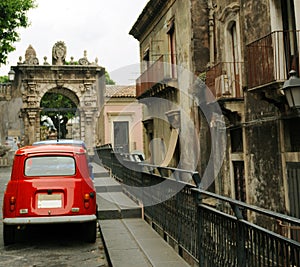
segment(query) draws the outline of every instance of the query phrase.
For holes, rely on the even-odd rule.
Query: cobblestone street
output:
[[[93,267],[108,266],[103,244],[99,233],[95,244],[90,244],[83,242],[81,238],[80,229],[74,225],[46,225],[39,227],[34,227],[20,230],[16,244],[5,247],[4,248],[2,234],[2,211],[1,209],[0,242],[0,266],[20,267],[63,266],[86,266]],[[0,186],[1,190],[0,194],[1,208],[5,187],[10,175],[10,168],[0,168]]]

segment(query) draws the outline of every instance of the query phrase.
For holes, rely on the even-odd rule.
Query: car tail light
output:
[[[10,199],[9,203],[10,201],[10,211],[14,211],[15,209],[16,198],[13,196],[11,196]]]
[[[89,207],[90,195],[91,194],[86,193],[84,196],[84,207],[87,208]]]

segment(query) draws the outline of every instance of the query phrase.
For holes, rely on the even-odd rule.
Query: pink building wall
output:
[[[120,101],[120,99],[111,99],[104,105],[104,144],[111,143],[114,147],[114,142],[113,123],[120,121],[128,121],[129,125],[129,152],[136,151],[143,152],[143,135],[142,112],[142,105],[136,102],[137,101],[132,102],[126,101]]]

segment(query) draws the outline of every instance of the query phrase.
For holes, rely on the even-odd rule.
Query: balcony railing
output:
[[[300,48],[299,43],[300,31],[275,31],[268,35],[247,45],[246,49],[248,64],[248,89],[253,89],[265,86],[272,83],[282,82],[288,79],[288,72],[292,69],[299,71],[299,56],[298,52]]]
[[[0,100],[10,100],[11,98],[11,84],[7,83],[2,83],[4,84],[0,84]]]
[[[243,93],[242,88],[244,85],[243,77],[244,77],[244,62],[220,62],[208,70],[206,74],[206,83],[207,87],[211,90],[213,94],[217,99],[222,98],[243,98]]]
[[[164,83],[162,82],[167,81],[176,77],[176,70],[175,65],[171,65],[169,62],[169,55],[161,55],[146,71],[142,73],[140,77],[136,80],[136,94],[137,98],[139,97],[154,86],[159,83]]]

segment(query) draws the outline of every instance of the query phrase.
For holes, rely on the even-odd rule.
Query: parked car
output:
[[[86,145],[83,140],[65,139],[60,139],[56,140],[47,140],[37,141],[32,144],[33,146],[44,145],[65,145],[80,146],[84,148],[87,152],[87,148]],[[92,164],[89,161],[90,178],[91,176],[92,180],[94,179],[93,168]],[[87,156],[88,158],[88,155]]]
[[[33,143],[33,146],[40,145],[65,145],[82,146],[86,151],[87,149],[86,145],[83,140],[66,139],[59,139],[57,140],[47,140],[37,141]]]
[[[96,224],[97,220],[96,193],[93,182],[90,178],[86,152],[81,146],[58,145],[41,145],[35,146],[24,147],[16,151],[12,168],[11,178],[7,185],[4,195],[3,206],[3,232],[4,244],[7,245],[15,242],[15,236],[17,227],[32,224],[77,223],[81,226],[84,233],[84,239],[88,242],[95,242],[97,229]]]

